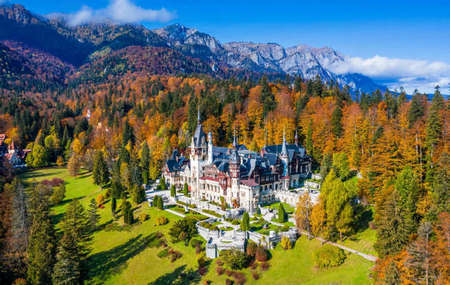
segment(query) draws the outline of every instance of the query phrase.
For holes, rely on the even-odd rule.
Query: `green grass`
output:
[[[139,204],[135,211],[135,218],[143,211],[149,215],[150,219],[142,223],[133,225],[130,230],[116,231],[118,230],[106,231],[104,226],[114,223],[110,209],[110,201],[99,212],[101,216],[101,227],[94,235],[92,245],[92,252],[89,258],[89,279],[87,284],[171,284],[184,271],[191,269],[196,269],[198,256],[192,247],[185,247],[183,243],[172,244],[169,239],[168,231],[174,222],[181,218],[168,212],[149,207],[147,203]],[[320,246],[320,243],[314,240],[310,241],[301,237],[293,250],[285,251],[278,248],[272,251],[271,268],[266,272],[261,272],[261,280],[255,281],[251,278],[250,269],[243,270],[247,277],[247,284],[369,284],[369,269],[373,264],[355,255],[350,255],[344,264],[337,268],[325,270],[316,270],[313,265],[312,256],[312,250]],[[90,200],[102,192],[100,188],[92,183],[92,176],[88,173],[83,173],[77,177],[70,177],[66,169],[58,168],[49,168],[27,172],[22,175],[26,182],[38,181],[55,177],[63,178],[66,183],[66,197],[62,204],[52,208],[52,214],[55,218],[55,222],[60,222],[67,203],[72,199],[79,199],[86,208]],[[155,235],[158,231],[164,234],[170,246],[184,254],[181,258],[172,263],[169,258],[160,258],[156,255],[163,249],[151,246],[155,241]],[[216,265],[213,261],[206,276],[202,278],[210,280],[215,284],[225,284],[226,275],[218,276],[215,271]],[[169,224],[162,226],[154,226],[155,220],[159,216],[166,216],[169,220]]]
[[[291,214],[294,213],[294,207],[293,207],[290,205],[286,203],[282,202],[278,202],[271,204],[269,207],[273,209],[277,210],[279,209],[279,205],[280,203],[284,205],[283,206],[287,214]]]
[[[346,261],[340,267],[325,269],[316,269],[313,262],[313,251],[321,246],[320,242],[316,240],[309,240],[305,237],[301,237],[296,243],[295,247],[291,250],[284,250],[279,247],[272,251],[272,257],[269,262],[271,266],[269,270],[264,272],[259,267],[257,270],[260,274],[260,279],[256,281],[251,277],[251,268],[241,271],[246,274],[247,284],[344,284],[370,284],[370,268],[374,264],[359,256],[352,254],[348,255]],[[213,262],[205,279],[213,280],[213,284],[225,284],[225,280],[230,277],[225,275],[217,276],[215,269],[218,266]]]
[[[372,255],[377,256],[377,254],[373,246],[376,241],[376,231],[372,229],[369,228],[352,236],[343,241],[338,241],[338,243],[367,254],[371,254]]]

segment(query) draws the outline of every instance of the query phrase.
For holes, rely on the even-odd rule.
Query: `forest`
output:
[[[6,143],[12,142],[20,148],[30,150],[25,160],[29,168],[67,165],[71,175],[78,176],[82,168],[93,171],[95,183],[101,187],[111,185],[112,199],[123,199],[126,191],[134,204],[143,201],[141,185],[159,178],[164,162],[175,148],[185,154],[196,125],[198,109],[205,132],[212,132],[215,145],[231,146],[234,130],[239,141],[253,151],[259,151],[264,145],[281,143],[285,131],[287,142],[293,142],[297,131],[301,143],[314,160],[314,171],[321,174],[323,179],[319,203],[312,207],[304,200],[299,201],[296,217],[301,228],[331,240],[341,240],[368,226],[376,231],[375,248],[379,257],[373,270],[373,280],[377,284],[447,284],[450,272],[449,247],[450,220],[448,188],[449,152],[449,105],[437,86],[431,100],[424,94],[416,92],[409,98],[404,91],[394,92],[353,93],[334,82],[324,83],[320,78],[305,80],[299,77],[271,80],[264,76],[257,80],[245,79],[216,79],[206,75],[174,76],[157,75],[151,76],[132,72],[132,67],[123,67],[118,78],[112,73],[101,75],[102,80],[97,80],[101,70],[89,70],[67,85],[57,85],[32,92],[20,87],[0,90],[0,131],[8,136]],[[31,203],[26,203],[24,186],[4,158],[0,170],[0,232],[1,270],[4,281],[22,277],[34,284],[44,284],[52,278],[46,273],[53,264],[59,270],[56,278],[68,278],[64,269],[68,261],[78,264],[79,271],[74,280],[84,279],[83,263],[88,253],[90,224],[87,215],[95,221],[95,213],[89,216],[75,203],[71,203],[60,233],[52,227],[49,215],[49,201],[44,197],[46,190],[32,192],[44,194],[30,196]],[[42,245],[48,245],[46,253],[42,251]],[[116,69],[122,68],[120,63],[114,65]],[[59,239],[64,246],[56,246]]]

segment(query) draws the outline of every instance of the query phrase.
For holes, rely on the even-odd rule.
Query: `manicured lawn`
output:
[[[337,242],[341,244],[364,253],[369,254],[376,256],[378,255],[373,247],[373,246],[376,241],[376,231],[372,229],[369,228],[352,236],[343,241],[339,241]]]
[[[140,213],[144,212],[151,216],[149,220],[133,225],[130,230],[111,230],[107,227],[114,222],[110,209],[109,200],[99,212],[101,216],[99,231],[95,232],[92,244],[92,252],[89,259],[89,277],[88,284],[171,284],[183,272],[193,269],[197,269],[197,260],[198,256],[193,248],[185,247],[183,243],[172,244],[168,235],[168,231],[174,222],[181,218],[168,212],[149,207],[147,203],[135,206],[134,216],[138,217]],[[293,250],[285,251],[278,248],[272,251],[271,268],[267,271],[261,273],[261,279],[257,281],[252,280],[250,268],[243,271],[247,277],[247,284],[369,284],[369,269],[373,264],[355,255],[350,255],[341,267],[325,270],[318,270],[314,269],[312,258],[312,250],[320,246],[319,242],[301,237]],[[90,200],[102,192],[100,188],[92,183],[92,176],[88,173],[83,173],[76,178],[69,176],[66,169],[58,168],[49,168],[28,172],[21,175],[27,182],[38,181],[55,177],[63,178],[66,183],[66,198],[61,205],[54,207],[52,211],[56,224],[60,222],[68,202],[72,199],[79,199],[86,208]],[[155,235],[158,231],[164,234],[170,246],[184,254],[181,258],[172,263],[169,258],[160,258],[156,256],[162,248],[150,247],[155,240]],[[210,280],[215,284],[225,284],[226,275],[218,276],[215,271],[216,265],[213,260],[206,276],[201,279]],[[154,226],[156,217],[164,215],[169,219],[169,224],[162,226]],[[196,280],[194,284],[200,284],[201,280]],[[121,224],[122,218],[116,223]]]
[[[286,203],[282,202],[276,202],[278,203],[274,203],[269,206],[271,208],[277,210],[279,209],[279,205],[280,203],[284,205],[283,206],[287,214],[291,214],[294,213],[294,207],[293,207],[290,205]]]

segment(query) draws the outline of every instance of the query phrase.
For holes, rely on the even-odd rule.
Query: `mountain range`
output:
[[[54,81],[62,83],[67,79],[98,81],[115,76],[121,76],[129,72],[139,72],[147,74],[179,74],[200,73],[222,78],[232,76],[257,76],[263,74],[281,77],[288,75],[301,76],[306,79],[312,79],[318,76],[326,82],[334,81],[343,86],[347,85],[354,91],[372,92],[377,89],[386,90],[385,86],[377,84],[368,77],[361,74],[335,74],[328,66],[344,62],[345,56],[330,48],[316,48],[303,45],[285,48],[275,43],[261,43],[239,42],[222,43],[212,36],[184,26],[176,24],[153,30],[148,29],[141,25],[107,23],[72,26],[68,25],[63,17],[46,17],[33,14],[20,5],[0,5],[0,67],[3,71],[0,77],[0,83],[11,82],[18,79],[45,82]]]

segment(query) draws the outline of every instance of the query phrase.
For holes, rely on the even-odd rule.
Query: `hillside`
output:
[[[306,79],[313,79],[318,76],[325,82],[336,82],[342,87],[349,84],[351,90],[356,91],[372,92],[378,89],[385,90],[386,87],[376,84],[369,78],[360,74],[335,74],[327,68],[330,64],[344,60],[344,56],[330,48],[315,48],[302,45],[286,48],[274,43],[248,43],[244,42],[222,43],[212,36],[184,26],[177,24],[154,30],[150,30],[141,25],[106,23],[84,24],[73,27],[66,24],[64,18],[56,16],[46,18],[32,13],[19,4],[0,6],[0,40],[16,42],[15,46],[24,49],[38,50],[80,69],[76,74],[83,74],[88,66],[96,66],[106,54],[133,46],[138,46],[145,50],[149,47],[169,48],[178,52],[167,52],[171,58],[169,66],[164,68],[160,65],[162,59],[152,59],[144,53],[134,53],[133,57],[140,56],[144,57],[133,61],[138,62],[148,61],[147,64],[133,65],[133,72],[159,74],[179,74],[202,73],[220,78],[236,76],[240,77],[247,76],[258,78],[263,74],[268,74],[272,77],[283,78],[287,75],[300,76]],[[61,71],[43,70],[48,79],[54,78],[58,84],[63,81]],[[195,59],[194,66],[188,67],[188,58]],[[128,54],[128,50],[112,55],[115,57]],[[87,76],[91,78],[103,76],[103,74]],[[113,75],[125,74],[116,70]],[[33,64],[38,65],[43,63],[34,61]],[[124,58],[119,61],[128,61],[129,58]],[[153,56],[161,56],[158,52]],[[41,69],[36,65],[33,69]],[[151,63],[157,66],[150,67]],[[65,76],[73,73],[69,72]]]

